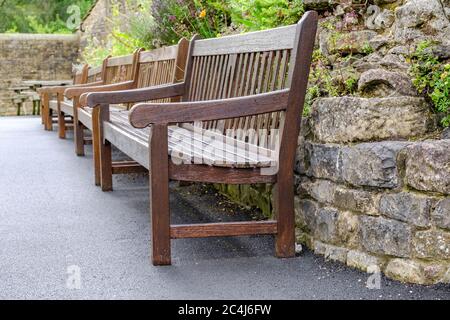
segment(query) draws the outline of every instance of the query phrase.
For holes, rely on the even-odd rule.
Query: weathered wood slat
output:
[[[277,221],[256,221],[254,222],[234,222],[212,223],[200,224],[178,225],[170,225],[170,236],[172,239],[189,238],[235,236],[239,236],[261,234],[277,234]]]
[[[119,149],[128,156],[133,159],[141,165],[148,169],[149,168],[148,145],[148,141],[140,139],[134,135],[127,131],[109,122],[105,122],[103,130],[104,130],[104,137],[111,143]]]
[[[89,68],[88,73],[88,77],[91,77],[96,76],[100,74],[101,74],[102,70],[102,66],[96,66],[98,67],[93,67]]]
[[[213,183],[236,184],[247,184],[270,183],[276,182],[276,175],[262,174],[261,168],[233,168],[209,166],[204,165],[182,164],[169,163],[169,170],[170,178],[174,180],[183,181]]]
[[[62,112],[66,115],[73,116],[74,112],[73,106],[73,102],[72,101],[68,102],[69,101],[63,101],[62,103],[61,101],[60,108],[61,112]]]
[[[137,173],[148,172],[148,170],[136,162],[134,161],[123,161],[119,162],[112,162],[112,173],[115,174],[124,174]]]
[[[129,65],[133,64],[133,55],[126,55],[124,56],[112,57],[107,60],[107,67],[115,67],[120,66]]]
[[[265,167],[274,166],[276,162],[274,158],[271,150],[262,148],[225,136],[213,131],[197,128],[187,125],[182,128],[177,126],[170,126],[168,130],[169,140],[169,144],[168,155],[172,156],[172,160],[178,163],[185,162],[198,162],[204,164],[225,167]],[[126,139],[133,138],[130,144],[138,143],[133,140],[140,140],[140,144],[144,145],[149,136],[149,130],[135,129],[128,124],[126,112],[111,113],[111,123],[107,126],[114,131],[114,127],[120,132],[127,132],[127,136],[121,139],[125,141],[118,142],[119,137],[114,138],[113,144],[119,143],[122,145],[126,145]],[[130,145],[126,151],[122,150],[131,157],[136,157],[134,152],[136,148]],[[195,132],[192,130],[201,130]]]
[[[294,44],[294,37],[296,28],[296,24],[289,26],[267,30],[254,32],[238,35],[227,36],[219,38],[202,40],[196,41],[193,54],[195,56],[206,56],[211,55],[254,52],[288,49],[292,49]]]
[[[90,112],[82,108],[79,108],[77,114],[78,112],[78,121],[91,131],[92,131],[92,111]]]
[[[140,57],[140,62],[142,63],[158,61],[169,60],[175,60],[177,57],[178,49],[178,45],[174,45],[172,46],[155,49],[149,51],[145,51],[141,52]]]

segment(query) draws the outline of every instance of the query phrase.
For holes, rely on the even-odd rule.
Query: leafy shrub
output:
[[[4,32],[13,33],[11,32],[30,33],[69,33],[73,31],[68,29],[65,22],[68,17],[67,8],[72,5],[76,5],[80,7],[81,18],[87,13],[94,1],[95,0],[63,0],[53,1],[31,0],[6,0],[0,2],[0,15],[3,19],[0,19],[0,33]]]
[[[242,24],[246,30],[251,31],[256,30],[260,30],[297,23],[304,12],[303,1],[301,0],[234,0],[230,2],[233,24],[237,25]]]
[[[450,126],[450,64],[444,64],[439,61],[437,57],[433,55],[432,51],[433,43],[429,41],[422,41],[417,47],[411,58],[412,63],[411,72],[413,76],[413,83],[420,94],[422,94],[432,102],[435,112],[442,116],[441,123],[444,127]]]
[[[180,38],[185,37],[189,39],[196,33],[203,38],[211,38],[219,36],[224,29],[228,26],[230,17],[227,1],[221,0],[215,0],[211,1],[205,0],[153,0],[151,8],[151,13],[155,20],[155,27],[153,30],[154,38],[160,43],[154,43],[154,45],[168,45],[177,43]]]

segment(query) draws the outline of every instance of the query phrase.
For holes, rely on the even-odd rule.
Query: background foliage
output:
[[[0,33],[20,32],[21,33],[69,33],[73,32],[66,27],[66,21],[69,16],[66,9],[71,5],[78,5],[81,10],[81,16],[83,17],[93,4],[94,0],[55,0],[51,1],[33,0],[0,0]]]
[[[82,54],[84,62],[97,66],[107,55],[121,55],[128,54],[139,48],[149,49],[177,43],[181,37],[191,38],[195,33],[205,39],[229,34],[266,29],[296,23],[304,13],[303,0],[112,0],[112,14],[110,23],[113,27],[112,32],[105,41],[101,42],[94,38],[90,39]],[[88,11],[95,0],[0,0],[0,32],[45,33],[69,33],[65,22],[69,15],[67,11],[68,6],[75,4],[80,7],[82,18]],[[424,42],[418,46],[417,50],[411,57],[412,66],[411,71],[417,90],[427,98],[441,116],[442,126],[450,126],[450,101],[449,97],[450,85],[450,66],[441,62],[431,54],[432,43]],[[314,53],[309,87],[305,105],[305,114],[309,113],[310,107],[315,99],[322,96],[332,96],[353,95],[356,90],[356,80],[351,74],[338,76],[332,73],[330,64],[318,48]],[[359,27],[361,18],[351,5],[340,5],[345,12],[342,21],[335,21],[322,27],[329,28],[335,37]],[[364,55],[372,53],[369,46]],[[352,59],[352,54],[341,59]],[[129,9],[124,12],[123,3]]]

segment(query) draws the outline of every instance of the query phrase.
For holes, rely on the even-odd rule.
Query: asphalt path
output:
[[[273,256],[273,238],[265,236],[173,240],[173,266],[155,268],[149,261],[150,240],[148,184],[145,176],[120,176],[114,178],[114,191],[105,193],[93,184],[92,156],[89,149],[85,157],[75,157],[72,137],[61,141],[54,132],[44,132],[37,117],[0,118],[0,299],[450,299],[449,285],[430,286],[406,285],[381,277],[380,289],[367,289],[366,284],[369,275],[338,263],[328,262],[306,250],[293,259],[278,259]],[[233,206],[207,188],[195,186],[181,187],[173,185],[171,189],[171,203],[172,221],[179,223],[207,221],[251,219],[253,213]]]

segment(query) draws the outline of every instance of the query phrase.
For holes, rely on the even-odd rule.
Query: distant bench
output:
[[[146,88],[158,85],[175,83],[183,80],[186,59],[189,43],[186,39],[181,39],[177,45],[148,51],[138,50],[132,55],[107,58],[104,62],[100,77],[103,81],[103,85],[67,88],[64,95],[73,102],[63,102],[63,112],[73,114],[75,125],[75,147],[77,156],[84,155],[84,129],[92,130],[94,142],[94,155],[95,183],[100,186],[100,159],[99,148],[100,144],[98,130],[94,123],[98,118],[97,109],[80,106],[80,96],[85,93],[93,92],[112,91]],[[113,173],[125,173],[140,172],[144,170],[137,162],[122,161],[113,163]],[[122,114],[126,116],[128,108],[132,104],[126,103],[119,103],[111,107],[111,113],[118,117]],[[174,98],[166,101],[178,101],[179,99]]]

